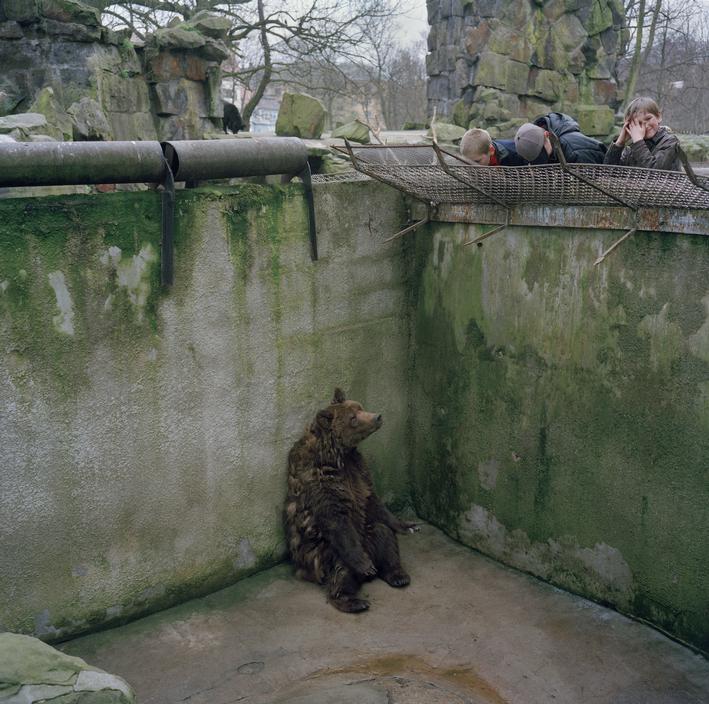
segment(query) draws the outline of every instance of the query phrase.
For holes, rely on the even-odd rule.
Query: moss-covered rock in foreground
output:
[[[130,686],[121,678],[92,667],[80,658],[68,656],[34,637],[3,632],[0,636],[0,701],[6,704],[31,704],[50,700],[58,704],[133,704],[135,698]]]

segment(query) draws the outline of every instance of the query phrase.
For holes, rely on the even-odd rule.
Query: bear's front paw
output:
[[[398,588],[404,587],[410,584],[410,578],[408,574],[402,570],[399,570],[392,573],[386,575],[382,577],[389,585],[393,587]]]
[[[355,570],[358,575],[364,578],[372,578],[377,575],[377,570],[375,566],[369,558],[363,558],[354,565],[353,566]]]
[[[339,610],[348,613],[357,613],[368,610],[370,605],[368,600],[351,597],[341,597],[339,598],[330,598],[329,600],[332,605]]]

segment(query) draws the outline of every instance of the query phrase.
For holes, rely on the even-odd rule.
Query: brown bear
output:
[[[401,521],[387,510],[375,493],[370,473],[356,445],[381,427],[382,416],[364,411],[360,403],[345,399],[344,393],[337,387],[331,405],[317,413],[316,418],[290,451],[288,458],[288,493],[285,505],[286,533],[290,552],[298,577],[326,586],[328,602],[340,610],[347,612],[359,612],[369,608],[369,601],[355,597],[361,583],[378,576],[395,588],[409,585],[410,577],[401,567],[396,532],[407,533],[416,525]]]

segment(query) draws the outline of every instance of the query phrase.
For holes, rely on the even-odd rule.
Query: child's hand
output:
[[[635,118],[630,120],[628,130],[633,143],[637,142],[645,138],[645,125],[641,123]]]
[[[629,138],[630,139],[629,127],[629,123],[627,120],[624,124],[618,137],[615,141],[616,146],[623,147]]]

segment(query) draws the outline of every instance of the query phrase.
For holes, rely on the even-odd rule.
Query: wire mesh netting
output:
[[[350,145],[336,148],[349,155],[355,169],[425,202],[436,203],[496,203],[505,207],[531,203],[555,205],[625,205],[631,207],[694,209],[709,209],[709,178],[695,176],[698,186],[684,173],[631,167],[591,164],[556,164],[516,167],[484,167],[470,165],[457,155],[429,145]]]
[[[312,177],[312,183],[330,183],[356,181],[367,181],[371,180],[369,176],[353,169],[350,170],[331,174],[314,174]]]

